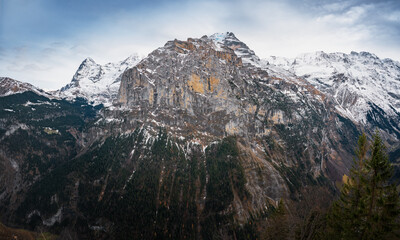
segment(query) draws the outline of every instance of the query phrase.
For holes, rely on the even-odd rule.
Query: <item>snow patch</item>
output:
[[[57,212],[56,214],[51,217],[47,219],[43,220],[43,224],[47,226],[53,226],[57,221],[57,223],[61,223],[62,217],[62,213],[63,207],[60,207]]]

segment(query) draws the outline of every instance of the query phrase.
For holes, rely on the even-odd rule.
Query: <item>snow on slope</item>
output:
[[[286,69],[282,68],[281,65],[270,65],[265,59],[261,59],[256,55],[254,51],[249,48],[246,44],[241,41],[231,32],[227,32],[225,33],[216,33],[211,35],[207,37],[209,40],[213,41],[215,46],[215,50],[219,51],[223,51],[226,47],[234,50],[235,54],[242,59],[242,63],[246,65],[251,65],[255,68],[266,70],[270,76],[282,79],[290,82],[294,82],[301,85],[308,84],[305,82],[299,81],[297,76],[291,72]],[[283,64],[291,60],[287,58],[277,58],[276,61],[282,61]],[[271,58],[276,58],[275,56]]]
[[[319,52],[303,54],[293,59],[282,58],[278,57],[271,57],[263,60],[263,62],[278,66],[291,72],[296,75],[304,78],[318,89],[323,92],[333,97],[337,104],[337,108],[341,113],[354,120],[365,124],[367,121],[367,113],[372,110],[372,105],[375,105],[382,109],[388,116],[398,117],[400,110],[400,63],[389,59],[379,59],[376,55],[366,52],[351,52],[350,54],[338,53],[329,53]]]
[[[235,53],[237,56],[242,58],[242,62],[244,63],[251,64],[255,66],[258,66],[260,59],[255,55],[254,51],[249,48],[246,44],[237,39],[235,35],[231,32],[227,32],[225,33],[216,33],[212,35],[211,34],[208,38],[213,41],[216,47],[214,48],[218,51],[223,51],[223,46],[230,48],[235,51]]]
[[[4,77],[0,77],[0,97],[2,97],[14,94],[22,93],[27,91],[31,91],[39,95],[41,95],[49,98],[53,98],[53,96],[38,88],[28,83],[21,82],[10,78]]]
[[[256,69],[260,68],[267,71],[269,75],[278,79],[297,83],[301,87],[309,88],[310,84],[332,99],[336,106],[337,111],[353,121],[368,125],[370,129],[379,128],[394,136],[400,137],[400,63],[389,59],[379,59],[376,55],[366,52],[353,52],[349,54],[339,53],[332,53],[328,54],[321,51],[313,53],[303,54],[293,59],[275,56],[260,60],[248,46],[237,39],[233,33],[217,33],[207,37],[214,42],[215,50],[222,51],[227,48],[234,50],[237,55],[242,58],[243,64],[250,64]],[[290,95],[294,94],[284,93]]]
[[[141,59],[138,55],[133,55],[122,61],[114,63],[108,63],[104,65],[97,64],[93,59],[87,58],[82,62],[72,79],[71,83],[62,88],[55,93],[57,95],[68,99],[72,99],[76,97],[81,97],[87,99],[89,103],[96,105],[101,104],[105,106],[111,106],[113,101],[117,96],[120,83],[120,79],[121,75],[126,69],[134,67]]]

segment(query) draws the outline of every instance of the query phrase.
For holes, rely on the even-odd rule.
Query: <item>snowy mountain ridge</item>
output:
[[[361,123],[366,124],[368,120],[368,113],[375,107],[382,109],[388,116],[395,117],[399,117],[400,107],[400,63],[389,59],[380,59],[376,55],[366,52],[351,52],[350,54],[340,53],[326,53],[318,50],[318,52],[302,54],[294,59],[275,57],[271,57],[262,60],[266,66],[271,65],[278,66],[296,75],[305,79],[319,90],[332,97],[337,104],[337,108],[341,113],[354,120]]]
[[[74,75],[71,82],[56,92],[55,94],[63,98],[72,99],[76,97],[81,97],[87,99],[89,103],[96,105],[101,104],[105,106],[111,106],[114,98],[115,100],[120,84],[120,75],[127,69],[136,65],[142,58],[135,54],[122,61],[101,65],[97,63],[91,58],[87,58],[83,61]]]
[[[7,77],[0,77],[0,97],[2,97],[14,94],[22,93],[27,91],[31,91],[39,95],[46,96],[44,97],[51,98],[55,98],[52,95],[30,84],[25,82],[21,82]]]
[[[327,53],[320,51],[302,54],[295,58],[276,57],[272,56],[265,59],[259,59],[247,45],[237,39],[233,33],[217,33],[207,37],[214,42],[216,51],[223,51],[227,47],[234,50],[235,54],[242,59],[243,64],[250,64],[256,69],[266,70],[270,76],[296,83],[301,87],[307,87],[308,83],[333,101],[336,106],[336,110],[342,115],[371,129],[378,127],[396,138],[400,138],[400,63],[387,58],[382,60],[374,54],[368,52],[334,53]]]

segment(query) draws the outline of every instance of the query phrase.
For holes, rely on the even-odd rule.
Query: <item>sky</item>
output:
[[[233,32],[239,39],[247,44],[261,58],[272,56],[294,57],[302,53],[317,51],[334,52],[368,51],[382,58],[390,58],[400,62],[400,0],[277,0],[203,0],[113,0],[107,1],[93,0],[0,0],[0,77],[10,77],[20,81],[28,82],[46,90],[58,89],[70,82],[79,65],[87,56],[101,64],[120,61],[134,54],[145,56],[155,49],[164,45],[167,41],[175,39],[185,40],[190,37],[195,38],[219,32]]]

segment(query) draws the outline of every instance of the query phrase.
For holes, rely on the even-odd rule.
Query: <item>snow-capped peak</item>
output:
[[[82,64],[87,65],[89,65],[96,64],[96,63],[92,58],[88,57],[82,62]]]
[[[256,66],[259,66],[260,59],[255,55],[254,51],[249,48],[246,44],[241,41],[231,32],[227,32],[225,33],[216,33],[209,36],[208,39],[212,40],[214,44],[217,51],[224,51],[225,46],[226,47],[232,49],[235,53],[238,56],[242,58],[242,62]]]
[[[213,40],[215,44],[223,44],[224,40],[226,39],[227,35],[229,32],[225,33],[215,33],[211,35],[210,35],[209,39]]]
[[[117,96],[120,82],[120,76],[126,69],[134,67],[141,59],[136,53],[123,60],[118,62],[101,65],[97,63],[90,57],[86,58],[80,65],[73,77],[71,82],[59,90],[56,94],[62,97],[70,99],[77,97],[82,97],[88,100],[88,102],[95,105],[102,104],[109,107]]]
[[[137,54],[132,54],[121,62],[121,65],[136,65],[141,58],[142,60],[142,57],[141,57]]]

